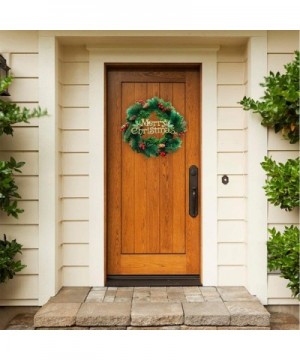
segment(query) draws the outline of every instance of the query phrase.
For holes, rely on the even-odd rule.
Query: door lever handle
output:
[[[198,214],[198,168],[194,165],[192,165],[189,169],[189,215],[192,217],[196,217]]]

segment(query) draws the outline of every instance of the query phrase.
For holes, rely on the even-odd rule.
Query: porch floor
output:
[[[199,287],[194,287],[64,287],[37,312],[34,318],[34,328],[39,329],[113,329],[117,330],[156,329],[250,329],[259,329],[266,330],[270,329],[270,315],[263,305],[243,287]]]

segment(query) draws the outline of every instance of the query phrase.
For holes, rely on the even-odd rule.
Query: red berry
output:
[[[145,150],[146,146],[145,143],[141,143],[139,146],[139,147],[141,150]]]
[[[126,129],[130,126],[129,125],[127,122],[125,125],[124,123],[121,127],[121,131],[124,132],[126,130],[128,130]]]
[[[166,156],[166,152],[162,151],[161,153],[160,151],[160,156],[165,157]]]

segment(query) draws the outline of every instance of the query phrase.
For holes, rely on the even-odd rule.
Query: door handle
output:
[[[198,170],[197,166],[193,165],[189,168],[189,215],[192,217],[196,217],[198,214]]]

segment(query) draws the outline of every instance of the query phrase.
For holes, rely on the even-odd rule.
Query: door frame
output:
[[[106,239],[105,216],[106,212],[105,205],[106,200],[105,177],[106,160],[105,145],[105,113],[106,103],[105,90],[106,86],[105,79],[105,63],[122,63],[132,64],[145,63],[170,64],[175,63],[187,64],[191,63],[202,64],[202,99],[198,99],[201,103],[202,132],[200,142],[202,158],[201,173],[202,215],[200,219],[202,232],[201,237],[201,278],[204,286],[217,286],[217,280],[217,152],[217,52],[220,47],[202,48],[173,48],[163,49],[140,48],[136,49],[128,48],[117,48],[88,47],[90,64],[89,71],[90,86],[89,91],[89,108],[90,130],[89,134],[90,148],[90,155],[89,200],[90,204],[89,211],[89,253],[90,257],[89,268],[89,285],[94,286],[104,286],[106,279]]]
[[[147,63],[105,63],[105,70],[106,94],[109,94],[109,71],[120,72],[127,78],[127,71],[132,71],[137,73],[151,71],[168,72],[192,70],[197,72],[197,75],[192,77],[193,82],[197,79],[196,88],[199,93],[194,99],[199,107],[199,118],[197,115],[197,126],[199,131],[197,131],[198,141],[199,159],[197,163],[200,169],[200,178],[198,182],[200,191],[198,210],[198,217],[191,222],[197,221],[193,226],[199,226],[199,232],[197,229],[198,238],[190,236],[188,241],[193,242],[193,246],[199,245],[199,252],[197,249],[197,260],[200,266],[198,271],[190,272],[186,269],[187,273],[183,274],[178,272],[176,276],[173,272],[174,268],[173,264],[169,269],[169,273],[159,274],[149,273],[145,274],[131,273],[126,275],[119,273],[117,275],[109,272],[107,263],[106,272],[106,276],[107,286],[119,286],[115,284],[119,284],[123,287],[125,282],[131,286],[134,284],[141,284],[141,286],[152,284],[173,284],[175,286],[183,284],[200,285],[202,277],[201,260],[201,222],[202,212],[201,189],[201,126],[202,122],[201,113],[202,66],[198,63]],[[167,263],[170,264],[174,261],[180,263],[184,254],[174,253],[172,254],[143,254],[150,256],[161,256],[160,261],[165,264],[166,257],[171,256]],[[111,201],[109,198],[110,194],[108,180],[106,175],[105,180],[105,192],[107,200],[105,206],[105,227],[109,228],[109,213],[108,208]],[[124,254],[120,253],[120,261],[122,262],[121,258],[127,258],[128,267],[132,269],[132,261],[139,254]],[[105,131],[107,138],[109,129],[108,116],[108,102],[110,98],[106,97],[106,105]],[[191,249],[185,253],[185,264],[190,263],[193,252],[190,245],[186,245]],[[106,232],[106,260],[108,258],[110,242],[108,232]],[[110,163],[107,140],[106,142],[105,153],[106,164]],[[185,78],[185,86],[189,86],[189,82],[189,78]],[[188,224],[190,218],[185,214],[185,220]],[[189,103],[188,98],[186,98],[186,107]],[[133,81],[130,75],[127,81]],[[141,81],[138,78],[137,82]],[[175,84],[177,79],[174,79]]]

